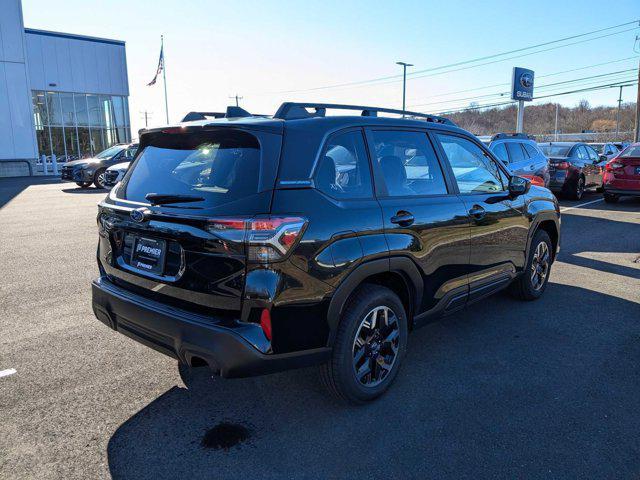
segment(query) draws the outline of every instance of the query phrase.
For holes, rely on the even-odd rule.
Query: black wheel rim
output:
[[[354,374],[358,383],[366,387],[375,387],[384,381],[392,370],[398,356],[400,337],[400,331],[397,315],[387,306],[378,306],[370,311],[362,320],[356,333],[352,349]]]
[[[578,199],[582,197],[584,190],[584,180],[581,178],[579,178],[576,189],[576,195],[578,198]]]
[[[531,265],[531,283],[534,290],[538,291],[543,287],[548,275],[550,264],[550,255],[548,246],[546,242],[540,242],[536,247]]]

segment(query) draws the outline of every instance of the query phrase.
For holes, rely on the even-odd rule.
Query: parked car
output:
[[[118,144],[99,153],[95,157],[66,162],[61,168],[61,180],[75,182],[80,188],[87,188],[93,183],[96,188],[106,188],[105,179],[105,173],[107,168],[118,163],[125,161],[129,161],[134,157],[137,150],[137,144]]]
[[[208,366],[223,377],[241,377],[319,364],[325,385],[339,398],[358,404],[376,398],[390,386],[406,354],[408,332],[432,319],[460,309],[508,286],[520,300],[537,300],[545,290],[560,238],[560,214],[557,200],[550,191],[512,174],[472,135],[442,117],[406,113],[420,119],[377,117],[378,112],[402,115],[403,111],[342,105],[284,103],[272,118],[256,117],[236,107],[229,107],[226,118],[196,121],[140,132],[140,151],[120,187],[101,202],[98,214],[99,245],[97,255],[100,276],[92,283],[92,301],[95,317],[112,328],[189,366]],[[355,111],[349,116],[324,116],[330,108]]]
[[[620,152],[621,151],[624,150],[624,149],[630,145],[631,145],[631,142],[625,141],[621,142],[613,142],[614,146],[616,146]]]
[[[609,161],[621,152],[616,145],[612,143],[588,143],[587,145],[591,146],[600,156],[605,156]]]
[[[626,148],[613,159],[606,163],[603,181],[604,198],[606,202],[617,202],[621,196],[640,196],[640,143],[634,143]]]
[[[522,133],[499,133],[483,141],[497,158],[502,161],[512,174],[524,177],[530,179],[534,185],[548,187],[550,178],[549,175],[549,161],[540,149],[532,137]]]
[[[605,164],[607,160],[605,156],[601,156],[590,146],[580,142],[549,142],[539,144],[540,148],[550,161],[550,179],[549,188],[553,191],[574,199],[580,199],[587,188],[594,188],[601,191],[602,186],[602,176]]]
[[[105,175],[105,188],[111,188],[115,185],[122,180],[131,163],[130,160],[126,162],[118,163],[107,168]]]

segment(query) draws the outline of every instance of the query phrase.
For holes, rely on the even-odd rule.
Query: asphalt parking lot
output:
[[[0,478],[8,478],[310,478],[639,478],[640,470],[640,200],[626,199],[615,205],[604,204],[599,194],[589,194],[580,202],[564,202],[562,250],[543,299],[524,304],[502,294],[415,332],[410,339],[408,357],[392,390],[380,400],[364,407],[343,407],[329,398],[317,381],[315,368],[240,380],[207,379],[196,373],[184,384],[174,361],[113,332],[93,318],[90,302],[90,281],[95,277],[96,205],[106,193],[49,180],[30,185],[27,180],[1,179],[0,190],[0,371],[15,369],[16,373],[0,378]],[[203,436],[222,421],[247,427],[248,440],[226,451],[203,447]]]

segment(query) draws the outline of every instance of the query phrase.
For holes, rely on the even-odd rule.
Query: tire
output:
[[[606,203],[617,203],[620,197],[614,194],[609,194],[605,193],[603,196]]]
[[[572,189],[569,193],[569,197],[572,199],[576,200],[580,200],[582,197],[584,193],[585,187],[585,179],[583,176],[579,176],[579,177]]]
[[[333,396],[344,402],[354,404],[363,404],[380,396],[388,389],[397,375],[402,361],[406,352],[408,331],[406,313],[403,305],[397,295],[387,288],[375,285],[365,284],[358,288],[352,295],[343,311],[338,328],[330,361],[320,367],[321,380]],[[360,368],[360,380],[355,369]],[[385,310],[388,314],[385,325]],[[380,366],[386,365],[387,369]]]
[[[91,182],[76,182],[77,185],[81,188],[88,188],[91,184]]]
[[[529,301],[538,299],[545,291],[548,281],[553,260],[552,245],[549,235],[543,230],[538,230],[534,235],[526,265],[524,270],[520,276],[512,283],[510,290],[513,296],[521,300]],[[537,258],[542,258],[546,254],[547,258],[545,264],[539,264]],[[534,267],[537,273],[534,276]]]
[[[96,188],[101,189],[105,189],[107,188],[105,184],[105,175],[106,169],[102,168],[102,169],[97,170],[94,175],[94,182],[93,182]]]

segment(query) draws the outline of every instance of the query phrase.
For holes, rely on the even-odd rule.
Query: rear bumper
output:
[[[139,342],[189,365],[193,357],[203,358],[213,370],[218,371],[223,378],[244,377],[321,364],[329,359],[331,351],[329,347],[282,354],[266,354],[261,352],[235,329],[213,324],[215,319],[170,307],[134,294],[118,287],[102,276],[92,282],[92,304],[94,313],[99,320],[115,330]]]
[[[640,196],[640,189],[638,190],[623,189],[615,188],[610,187],[605,184],[603,188],[604,189],[604,193],[609,194],[621,195],[636,196]]]

